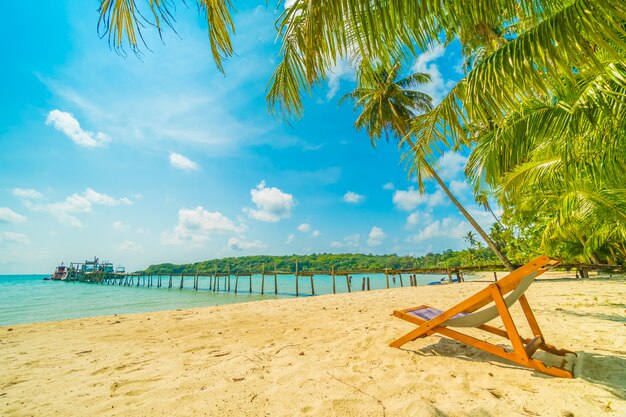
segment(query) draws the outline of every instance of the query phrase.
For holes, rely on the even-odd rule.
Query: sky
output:
[[[472,229],[434,182],[427,182],[425,195],[418,194],[415,181],[408,178],[396,143],[381,141],[374,149],[365,133],[354,130],[355,112],[349,103],[338,105],[339,99],[354,87],[354,72],[346,62],[339,62],[327,79],[305,101],[303,118],[287,123],[268,114],[264,91],[279,57],[274,22],[277,16],[274,1],[237,1],[235,55],[225,63],[225,74],[220,73],[212,60],[205,26],[194,7],[176,7],[176,33],[165,31],[162,42],[154,32],[145,31],[148,47],[140,56],[116,54],[97,33],[98,10],[93,2],[60,1],[31,4],[10,1],[3,12],[12,18],[0,26],[0,51],[4,58],[0,76],[0,274],[53,272],[55,265],[99,257],[137,271],[157,262],[186,263],[224,257],[262,254],[359,253],[415,255],[467,247],[462,236]],[[434,48],[416,57],[410,69],[430,73],[433,81],[422,89],[438,102],[462,75],[460,50],[455,43],[446,49]],[[440,156],[440,175],[481,224],[489,228],[493,218],[475,203],[463,173],[467,154],[450,152]]]

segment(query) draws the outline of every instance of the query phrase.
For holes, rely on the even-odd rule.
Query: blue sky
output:
[[[141,58],[119,56],[96,34],[97,10],[92,2],[41,2],[36,8],[16,1],[5,5],[5,14],[12,18],[0,27],[1,51],[5,58],[0,74],[0,273],[50,272],[59,262],[79,261],[96,255],[135,270],[159,262],[192,262],[219,257],[258,254],[298,254],[331,252],[419,254],[466,247],[462,237],[470,228],[434,183],[427,183],[427,194],[421,197],[407,177],[396,144],[381,142],[375,150],[364,133],[353,130],[356,115],[349,104],[338,106],[338,99],[354,86],[354,76],[348,65],[338,64],[332,76],[306,100],[304,118],[287,125],[268,116],[264,89],[277,61],[273,6],[257,1],[237,2],[235,56],[225,64],[226,76],[219,73],[212,61],[206,31],[194,8],[177,7],[177,35],[166,31],[163,44],[153,33],[146,36],[152,52],[145,50]],[[412,65],[414,70],[430,72],[434,81],[423,90],[440,99],[459,77],[460,53],[455,46],[423,53]],[[484,226],[492,224],[489,215],[475,205],[462,173],[465,156],[451,153],[442,156],[441,176]]]

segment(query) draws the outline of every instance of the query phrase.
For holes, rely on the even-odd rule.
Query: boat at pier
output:
[[[68,267],[61,263],[61,265],[57,266],[54,272],[49,278],[51,280],[66,280],[67,277],[69,272]]]
[[[52,280],[77,281],[96,282],[100,282],[111,277],[124,274],[125,269],[122,265],[116,268],[112,262],[104,261],[100,261],[99,257],[94,257],[93,260],[86,260],[83,262],[71,262],[68,268],[62,263],[49,278],[45,279]]]

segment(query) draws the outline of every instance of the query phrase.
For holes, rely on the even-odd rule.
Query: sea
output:
[[[295,275],[277,275],[277,293],[274,292],[274,277],[265,276],[265,292],[261,295],[261,275],[252,275],[252,290],[250,290],[250,281],[248,277],[239,277],[238,293],[234,293],[235,276],[231,276],[231,292],[223,291],[224,277],[219,291],[209,290],[209,277],[200,277],[198,290],[193,289],[193,276],[185,277],[183,290],[179,288],[180,277],[173,276],[173,288],[168,288],[169,276],[163,278],[163,287],[156,288],[156,277],[153,278],[154,287],[108,285],[98,284],[43,280],[49,275],[0,275],[0,326],[108,315],[158,311],[182,309],[275,299],[296,297]],[[370,290],[387,288],[385,274],[354,274],[351,279],[351,292],[363,291],[364,278],[369,277]],[[332,294],[332,276],[314,275],[314,295]],[[301,276],[298,282],[298,297],[312,296],[310,278]],[[433,282],[438,282],[444,277],[440,275],[416,275],[417,285],[426,285]],[[391,287],[409,286],[409,276],[403,274],[401,285],[399,276],[389,278]],[[346,278],[339,275],[336,279],[336,293],[348,293]],[[466,276],[467,281],[476,277]]]

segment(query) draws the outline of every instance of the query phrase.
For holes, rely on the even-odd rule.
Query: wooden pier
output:
[[[164,274],[120,273],[99,271],[88,273],[75,269],[71,269],[66,281],[71,282],[80,282],[133,287],[188,289],[196,291],[231,292],[238,293],[242,292],[253,293],[255,284],[260,286],[260,294],[264,294],[269,290],[275,294],[279,294],[279,276],[291,276],[289,281],[283,281],[280,285],[282,289],[294,288],[296,297],[303,295],[316,295],[314,276],[330,276],[332,280],[332,294],[343,291],[350,293],[356,290],[367,291],[371,289],[372,278],[368,275],[378,275],[378,279],[384,279],[384,285],[378,288],[394,288],[408,286],[417,286],[417,275],[443,275],[442,283],[460,283],[465,281],[464,274],[476,271],[494,271],[494,282],[498,279],[495,271],[503,271],[503,267],[498,265],[446,268],[393,269],[369,270],[335,271],[334,267],[329,271],[300,271],[296,261],[295,271],[284,271],[278,270],[266,271],[264,267],[261,272],[230,272]],[[623,266],[603,265],[599,266],[579,265],[562,265],[566,270],[575,269],[577,278],[589,278],[588,271],[594,269],[612,271],[623,274],[625,270]],[[353,275],[361,275],[361,283],[353,282]],[[302,287],[301,282],[304,277],[309,284]]]

